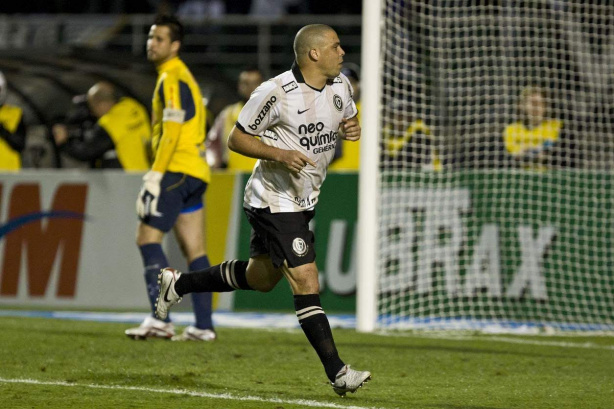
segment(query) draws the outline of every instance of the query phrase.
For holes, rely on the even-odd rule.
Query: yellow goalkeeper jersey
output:
[[[513,155],[522,153],[529,149],[534,149],[542,147],[545,142],[556,142],[559,138],[559,134],[562,127],[562,122],[558,120],[546,120],[536,127],[530,129],[521,121],[516,122],[507,126],[504,132],[504,142],[506,150]]]
[[[158,76],[152,102],[152,118],[153,132],[152,143],[154,162],[151,170],[162,172],[174,172],[183,173],[208,182],[210,181],[210,170],[205,158],[205,134],[206,114],[200,89],[193,76],[185,64],[177,57],[157,66]]]
[[[545,120],[537,126],[533,128],[527,127],[524,122],[519,121],[509,125],[505,128],[503,137],[506,150],[514,157],[520,157],[528,151],[538,149],[542,149],[546,143],[554,143],[558,140],[561,129],[563,125],[562,121],[556,120]],[[524,163],[522,167],[527,170],[544,171],[548,168],[544,163]]]

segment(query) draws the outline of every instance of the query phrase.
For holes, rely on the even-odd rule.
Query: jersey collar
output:
[[[173,58],[163,63],[156,67],[158,73],[166,71],[180,64],[181,62],[180,58],[178,57],[173,57]]]
[[[324,90],[327,84],[326,84],[320,89],[313,87],[305,82],[303,75],[296,61],[294,61],[292,65],[291,70],[298,83],[303,83],[309,87],[310,88],[316,91],[321,92]]]

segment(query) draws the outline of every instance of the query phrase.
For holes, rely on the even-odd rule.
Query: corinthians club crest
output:
[[[292,245],[292,249],[295,255],[299,256],[300,257],[304,256],[307,252],[308,248],[308,246],[302,238],[298,237],[293,240]]]
[[[343,102],[340,96],[336,94],[333,97],[333,102],[335,107],[338,111],[342,111],[343,106]]]

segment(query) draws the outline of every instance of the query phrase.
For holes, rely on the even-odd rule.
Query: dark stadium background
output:
[[[181,16],[182,9],[188,2],[184,0],[118,0],[110,1],[94,0],[77,2],[68,0],[0,2],[0,70],[6,75],[11,101],[24,109],[24,120],[28,130],[27,146],[23,156],[23,168],[68,168],[83,166],[59,154],[53,143],[50,130],[54,123],[62,122],[75,106],[75,96],[83,94],[97,81],[106,80],[115,84],[122,94],[134,97],[149,108],[156,75],[154,67],[147,61],[144,53],[147,33],[152,20],[159,13],[178,12],[186,26],[186,36],[181,56],[187,62],[200,85],[212,117],[226,105],[237,100],[236,79],[239,71],[246,66],[258,66],[268,79],[287,69],[293,61],[292,44],[293,36],[302,25],[319,22],[335,26],[341,37],[347,53],[346,61],[360,63],[361,2],[342,0],[333,3],[321,0],[301,1],[288,4],[283,15],[254,15],[249,13],[252,0],[237,1],[225,0],[226,14],[213,16],[209,14]],[[206,8],[212,1],[200,1]]]

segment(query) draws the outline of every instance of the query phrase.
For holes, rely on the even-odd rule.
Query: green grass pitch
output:
[[[329,386],[317,357],[300,330],[284,330],[218,329],[219,340],[213,343],[181,343],[162,340],[131,341],[122,332],[131,325],[34,318],[0,318],[0,408],[241,408],[294,409],[311,407],[338,408],[432,408],[438,409],[579,408],[614,408],[614,338],[605,336],[543,337],[470,335],[411,333],[388,335],[361,334],[350,330],[334,330],[337,345],[343,360],[359,369],[369,369],[374,378],[356,393],[343,398],[337,397]]]

